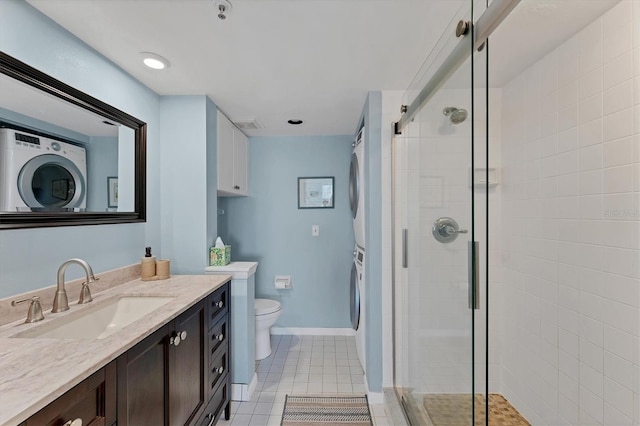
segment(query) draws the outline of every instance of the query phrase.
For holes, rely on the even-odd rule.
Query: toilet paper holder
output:
[[[289,275],[276,275],[274,279],[274,285],[276,289],[290,289],[291,287],[291,276]]]

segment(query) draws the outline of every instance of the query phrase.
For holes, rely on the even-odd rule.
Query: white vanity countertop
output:
[[[93,295],[94,302],[78,306],[76,301],[70,300],[70,309],[62,313],[53,314],[48,311],[44,312],[45,320],[32,324],[24,324],[23,320],[0,327],[0,425],[16,425],[27,419],[95,372],[141,341],[151,333],[166,324],[200,300],[214,291],[230,279],[230,275],[177,275],[165,280],[144,282],[136,280]],[[67,315],[87,309],[104,300],[123,295],[171,296],[175,299],[127,326],[120,331],[103,339],[82,339],[12,338],[15,334],[36,327]]]

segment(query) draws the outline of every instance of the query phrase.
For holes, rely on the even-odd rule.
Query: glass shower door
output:
[[[485,424],[486,386],[486,305],[480,296],[487,290],[480,274],[486,273],[486,256],[479,257],[486,240],[486,189],[484,184],[486,172],[486,64],[482,58],[486,53],[476,51],[436,91],[395,138],[393,144],[395,258],[394,263],[395,354],[394,375],[396,391],[410,423],[416,425],[460,425]],[[442,52],[447,46],[459,42],[453,37],[442,42]],[[406,104],[414,94],[411,89],[406,92]],[[428,66],[424,73],[431,74]]]

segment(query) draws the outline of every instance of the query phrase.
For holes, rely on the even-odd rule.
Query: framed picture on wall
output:
[[[113,208],[118,207],[118,177],[107,177],[108,187],[108,208]]]
[[[304,209],[329,208],[334,208],[334,177],[298,177],[298,209]]]

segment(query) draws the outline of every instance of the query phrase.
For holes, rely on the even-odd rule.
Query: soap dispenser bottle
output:
[[[156,279],[156,259],[151,253],[151,247],[145,247],[145,256],[141,260],[141,278],[143,281],[147,281]]]

